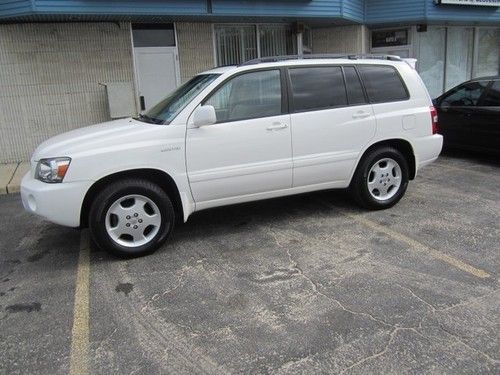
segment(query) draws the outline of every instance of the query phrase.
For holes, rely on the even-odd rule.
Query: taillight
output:
[[[439,130],[438,127],[438,116],[436,108],[433,106],[431,106],[430,109],[431,120],[432,126],[432,134],[437,134]]]

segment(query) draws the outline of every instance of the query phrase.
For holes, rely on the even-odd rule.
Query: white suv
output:
[[[24,208],[59,224],[74,227],[89,226],[93,240],[102,248],[123,256],[134,256],[153,252],[169,237],[178,219],[186,221],[193,212],[213,207],[332,188],[349,188],[358,204],[370,209],[388,208],[398,202],[404,194],[409,180],[414,179],[419,168],[435,160],[442,149],[442,136],[436,134],[437,116],[423,82],[410,64],[396,57],[352,56],[330,58],[310,56],[306,58],[274,58],[249,62],[239,66],[217,68],[197,75],[155,106],[137,118],[122,119],[79,129],[52,138],[40,145],[31,157],[32,169],[22,180],[21,192]]]

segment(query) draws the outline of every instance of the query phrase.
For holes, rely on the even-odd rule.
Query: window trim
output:
[[[257,119],[268,118],[288,114],[288,99],[286,82],[284,82],[284,76],[283,67],[269,67],[265,68],[260,68],[242,71],[233,74],[225,79],[221,82],[213,89],[201,100],[199,105],[201,106],[205,105],[208,100],[212,98],[212,97],[220,88],[233,79],[245,74],[258,72],[265,71],[278,71],[280,75],[281,101],[281,113],[277,115],[270,116],[254,117],[248,117],[239,119],[216,122],[214,125]]]
[[[368,105],[371,104],[368,97],[364,83],[357,68],[356,69],[356,65],[352,64],[354,65],[344,65],[342,66],[342,70],[344,78],[344,82],[346,91],[346,95],[348,104],[349,107],[354,106]],[[347,80],[346,78],[344,68],[346,67],[351,67],[353,68],[356,75],[357,76],[361,86],[365,102],[363,103],[356,103],[352,104],[349,102],[349,98],[347,88]]]
[[[368,101],[369,104],[382,104],[409,101],[411,98],[410,92],[407,87],[406,83],[397,68],[391,65],[381,64],[356,64],[355,66],[362,83],[363,87],[365,88]],[[407,96],[405,99],[394,100],[388,101],[372,101],[369,96],[361,72],[359,71],[359,67],[371,67],[373,66],[390,68],[394,70],[399,78],[402,84]]]

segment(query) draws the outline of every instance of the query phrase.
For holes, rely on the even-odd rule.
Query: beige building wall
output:
[[[348,26],[339,26],[313,29],[313,34],[312,47],[313,53],[368,53],[368,29],[362,25],[350,25]]]
[[[110,120],[105,87],[100,83],[115,82],[123,82],[134,83],[130,27],[128,23],[34,23],[32,24],[8,24],[0,25],[0,163],[27,160],[37,145],[46,139],[59,133],[87,125]]]
[[[205,70],[213,68],[215,64],[214,59],[213,32],[211,23],[187,23],[177,22],[176,27],[181,77],[181,81],[184,83],[195,75]]]

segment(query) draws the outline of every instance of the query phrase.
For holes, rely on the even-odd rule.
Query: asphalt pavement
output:
[[[500,374],[500,219],[500,166],[496,160],[451,154],[422,170],[400,203],[389,210],[370,212],[357,208],[344,191],[330,191],[207,210],[193,215],[187,223],[178,227],[171,241],[152,256],[122,261],[92,247],[87,232],[58,226],[23,212],[18,193],[0,197],[0,374],[64,374],[68,373],[123,374],[265,373],[286,374],[492,373]]]

